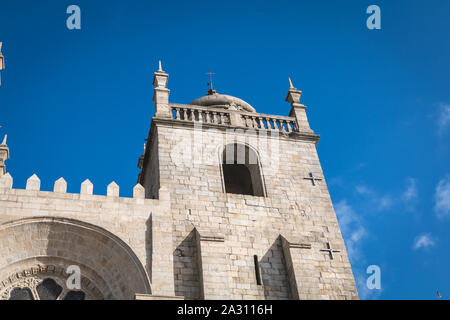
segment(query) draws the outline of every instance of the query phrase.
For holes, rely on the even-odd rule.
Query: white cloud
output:
[[[355,187],[356,191],[356,192],[363,195],[373,196],[374,194],[374,192],[366,186],[364,185],[360,185]]]
[[[434,209],[440,219],[441,218],[448,217],[450,214],[450,175],[447,175],[446,177],[440,180],[436,188],[435,195],[435,205]]]
[[[357,220],[356,214],[355,213],[352,207],[348,204],[346,200],[341,200],[334,206],[339,222],[341,229],[348,229],[351,223]]]
[[[392,208],[396,203],[398,204],[401,200],[404,204],[406,206],[406,210],[413,211],[418,199],[418,195],[417,180],[413,178],[407,178],[407,183],[406,188],[401,195],[384,194],[384,195],[379,194],[369,187],[365,185],[359,185],[355,187],[355,191],[359,194],[366,197],[372,208],[378,209],[380,211],[388,210]]]
[[[401,197],[401,198],[405,205],[407,210],[409,211],[413,211],[417,202],[418,198],[418,195],[417,180],[413,178],[408,178],[407,181],[407,186]]]
[[[402,199],[405,201],[410,201],[415,200],[418,196],[417,186],[417,182],[416,179],[410,178],[408,178],[407,181],[407,187],[402,196]]]
[[[440,104],[439,109],[439,113],[438,117],[437,122],[439,133],[443,133],[450,125],[450,105],[448,104]]]
[[[421,248],[426,248],[431,247],[435,245],[435,241],[431,236],[430,234],[422,234],[415,238],[413,248],[415,250],[417,250]]]
[[[354,209],[348,204],[346,200],[342,200],[334,206],[336,214],[338,218],[340,228],[346,243],[347,250],[349,257],[351,260],[359,258],[361,254],[359,247],[361,243],[360,242],[363,238],[367,236],[367,233]]]
[[[389,195],[386,195],[374,201],[378,202],[379,205],[378,206],[380,210],[388,209],[392,206],[393,202],[391,197]]]
[[[361,226],[360,225],[359,229],[355,230],[351,235],[351,241],[356,242],[360,241],[363,237],[365,237],[367,233],[365,229]]]
[[[357,193],[365,196],[368,197],[369,201],[373,203],[380,211],[391,208],[394,202],[393,201],[391,196],[389,195],[385,195],[381,196],[379,195],[374,191],[370,188],[365,185],[358,185],[355,189]]]

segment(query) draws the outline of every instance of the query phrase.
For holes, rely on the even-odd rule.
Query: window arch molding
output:
[[[90,300],[104,299],[101,293],[92,281],[82,276],[82,288],[78,289],[67,288],[67,279],[69,275],[65,273],[65,268],[58,265],[38,263],[40,264],[32,264],[31,267],[23,268],[21,271],[13,273],[2,282],[8,284],[0,289],[0,300]]]
[[[222,190],[224,193],[241,194],[263,197],[267,197],[267,193],[264,174],[261,162],[261,157],[259,151],[247,142],[235,141],[218,146],[218,152],[219,166],[221,178]],[[225,167],[226,163],[225,159],[227,151],[230,146],[235,151],[233,156],[235,161],[239,153],[238,148],[243,148],[245,151],[245,163],[239,163],[247,167],[249,176],[253,190],[253,192],[239,192],[243,190],[237,190],[238,192],[228,192],[231,190],[227,186],[227,175],[231,173]],[[249,163],[250,155],[253,155],[256,160],[256,164]],[[245,170],[241,165],[240,173],[246,175]],[[242,157],[241,153],[239,157]],[[235,189],[230,191],[236,191]]]

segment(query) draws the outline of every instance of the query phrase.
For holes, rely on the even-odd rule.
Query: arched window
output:
[[[264,196],[264,188],[260,170],[260,166],[257,153],[246,145],[242,144],[229,144],[224,148],[222,156],[222,166],[225,191],[228,193],[240,194],[258,196]]]

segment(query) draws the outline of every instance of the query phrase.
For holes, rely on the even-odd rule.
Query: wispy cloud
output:
[[[335,204],[335,211],[338,218],[339,223],[341,231],[345,240],[348,253],[351,260],[357,259],[361,256],[360,249],[360,242],[363,238],[367,236],[367,232],[361,223],[360,219],[351,206],[346,202],[348,201],[344,199]]]
[[[418,195],[417,187],[417,183],[416,179],[410,178],[408,178],[407,181],[407,187],[402,196],[402,199],[405,201],[411,201],[416,199]]]
[[[427,248],[431,247],[435,245],[435,241],[430,234],[421,234],[414,239],[413,249],[416,250],[423,248]]]
[[[401,198],[405,205],[407,210],[409,211],[413,211],[417,203],[418,197],[418,193],[417,180],[413,178],[407,178],[407,184],[406,188],[401,197]]]
[[[359,194],[368,197],[369,201],[374,204],[377,209],[381,211],[391,208],[394,202],[391,196],[389,195],[381,195],[377,194],[374,190],[365,185],[359,185],[355,187],[355,191]]]
[[[406,179],[406,187],[404,191],[400,194],[380,194],[372,189],[366,185],[362,184],[356,186],[355,189],[356,193],[365,197],[366,197],[372,208],[382,211],[391,209],[394,205],[403,203],[408,211],[413,211],[418,200],[418,183],[416,179],[410,177]]]
[[[450,175],[447,176],[440,180],[436,187],[435,194],[435,204],[434,209],[438,217],[441,218],[450,217]]]
[[[381,210],[383,210],[391,208],[393,204],[393,200],[392,200],[391,196],[387,195],[384,195],[378,199],[378,204],[379,202],[378,208]]]
[[[448,104],[440,104],[439,107],[437,119],[438,132],[441,134],[445,132],[450,126],[450,105]]]
[[[355,189],[357,193],[362,195],[373,196],[375,195],[374,191],[369,188],[365,185],[357,185]]]

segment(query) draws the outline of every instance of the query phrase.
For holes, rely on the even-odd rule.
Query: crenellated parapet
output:
[[[173,273],[172,219],[170,199],[170,193],[166,187],[159,188],[160,199],[146,199],[144,187],[138,183],[133,189],[133,197],[120,197],[120,189],[117,183],[111,182],[106,188],[106,195],[94,195],[94,186],[90,180],[86,179],[80,186],[80,193],[67,193],[67,182],[62,177],[55,181],[53,191],[42,191],[40,178],[35,173],[27,180],[25,189],[13,189],[13,178],[10,173],[0,176],[0,226],[17,221],[32,219],[66,219],[88,224],[105,229],[118,237],[128,245],[137,256],[147,272],[149,280],[152,286],[150,294],[161,296],[175,296]],[[150,292],[134,292],[148,294]]]
[[[6,192],[13,189],[13,179],[9,172],[5,174],[0,176],[0,191]],[[39,178],[35,173],[29,178],[27,179],[25,191],[40,191],[41,183]],[[61,177],[54,182],[53,192],[58,194],[62,194],[67,193],[67,183],[65,179]],[[116,182],[112,181],[107,187],[106,197],[110,198],[120,198],[119,193],[120,189]],[[94,186],[90,180],[86,179],[85,181],[81,183],[79,195],[93,195]],[[134,186],[133,191],[133,198],[123,198],[126,199],[145,199],[145,190],[143,186],[139,183]],[[105,197],[101,195],[95,195],[95,197]]]

